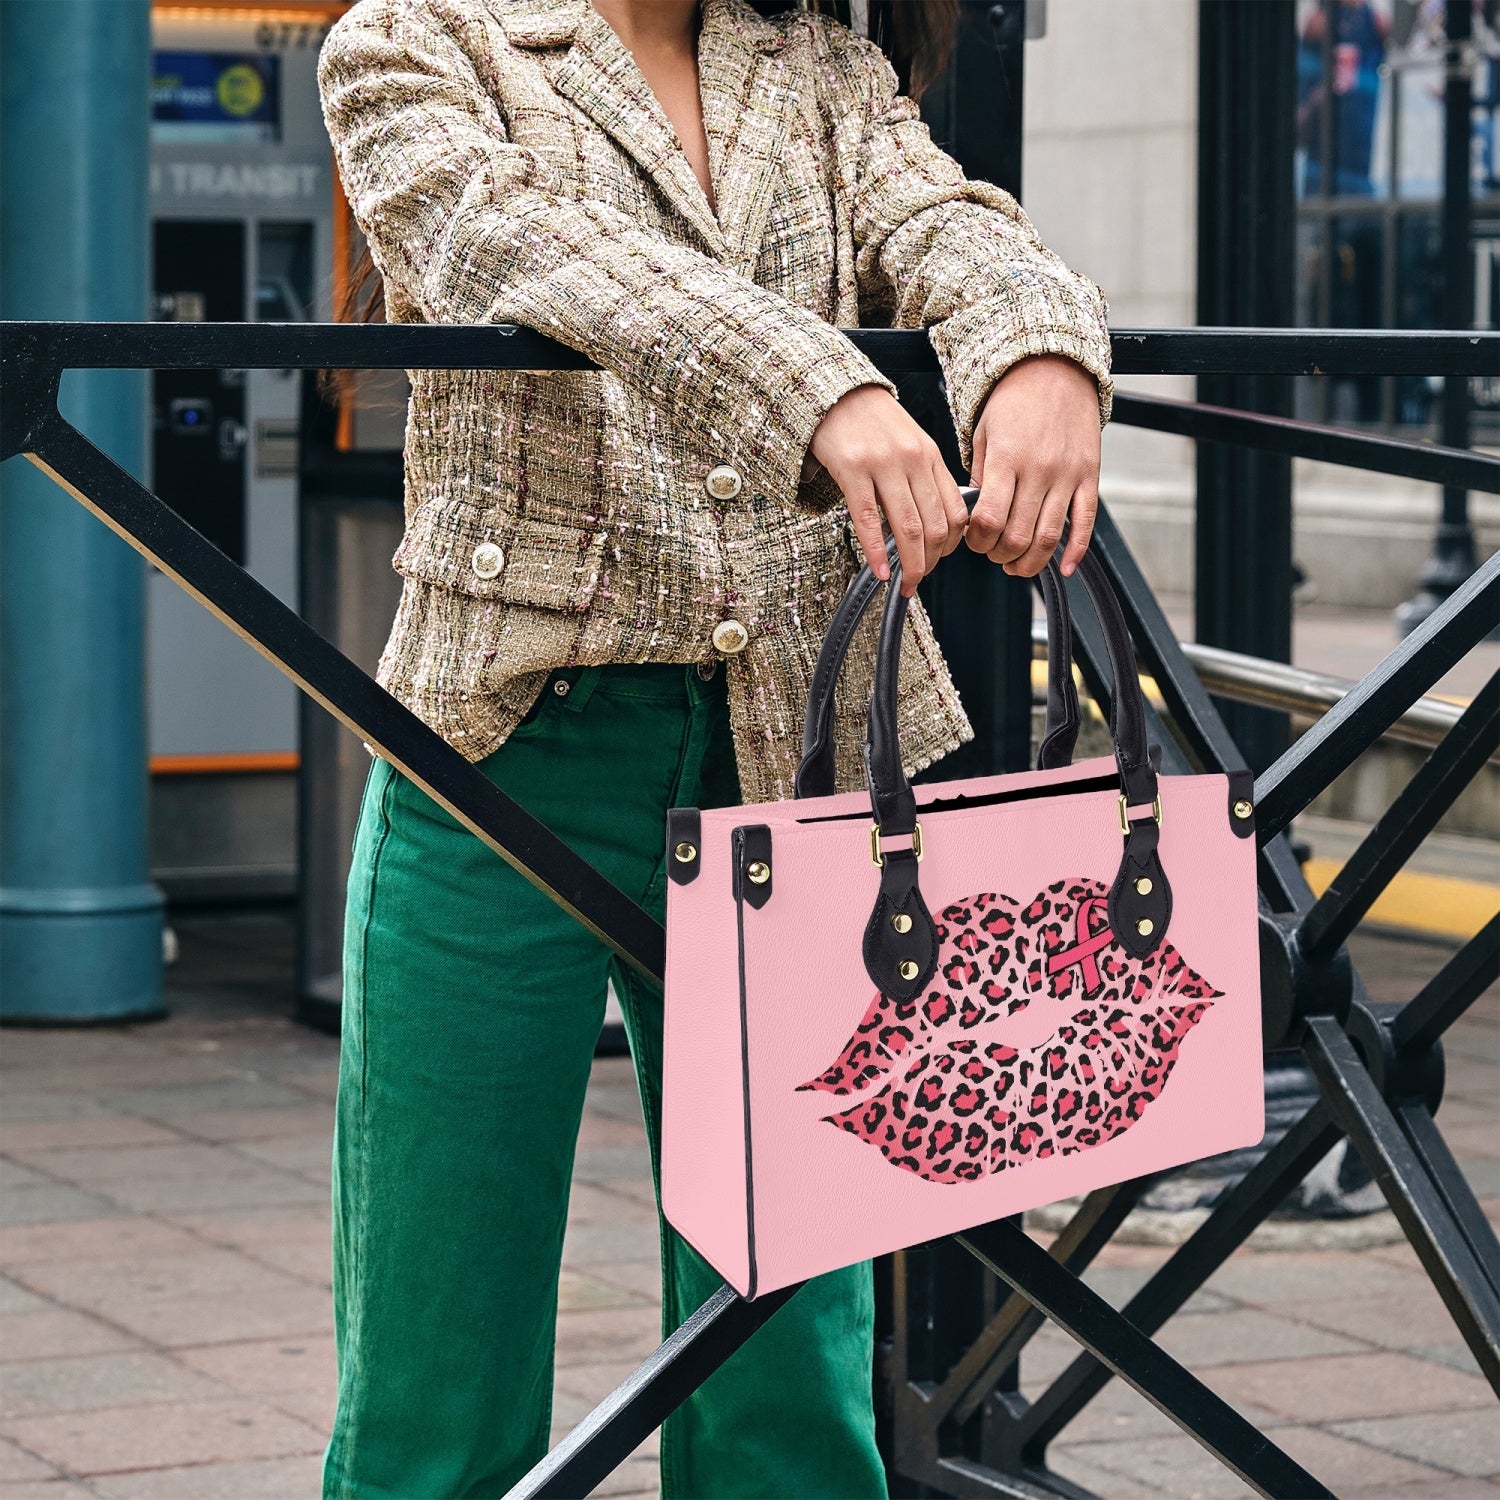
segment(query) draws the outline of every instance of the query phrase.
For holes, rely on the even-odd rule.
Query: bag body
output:
[[[1104,625],[1116,679],[1111,721],[1117,755],[1070,764],[1079,715],[1068,650],[1067,599],[1055,570],[1043,576],[1051,639],[1048,725],[1037,770],[909,787],[894,740],[894,685],[903,605],[894,576],[887,597],[867,752],[871,793],[818,794],[827,774],[823,728],[847,637],[879,587],[867,570],[850,586],[814,675],[798,799],[708,810],[674,809],[668,818],[662,1189],[665,1216],[745,1298],[864,1259],[1080,1193],[1259,1141],[1264,1127],[1255,844],[1248,774],[1158,775],[1125,626],[1101,568],[1089,557],[1080,573]]]

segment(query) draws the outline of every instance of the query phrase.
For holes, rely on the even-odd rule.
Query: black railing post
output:
[[[1295,212],[1293,189],[1296,24],[1293,0],[1200,0],[1197,312],[1200,326],[1282,327],[1294,322]],[[1254,449],[1199,441],[1196,465],[1196,640],[1274,661],[1291,661],[1292,490],[1290,458]],[[1198,401],[1273,415],[1291,415],[1292,382],[1284,375],[1200,375]],[[1262,771],[1287,747],[1287,716],[1247,705],[1225,704],[1224,722],[1253,770]]]
[[[1474,271],[1472,253],[1472,93],[1469,52],[1472,39],[1472,7],[1469,0],[1446,0],[1444,190],[1442,208],[1442,322],[1451,329],[1472,326],[1474,315]],[[1451,484],[1443,486],[1440,517],[1434,536],[1434,550],[1423,571],[1419,595],[1397,609],[1397,624],[1403,635],[1415,628],[1471,574],[1476,564],[1475,539],[1469,513],[1468,490]],[[1470,394],[1468,379],[1450,375],[1443,380],[1441,413],[1442,443],[1459,449],[1469,446]]]

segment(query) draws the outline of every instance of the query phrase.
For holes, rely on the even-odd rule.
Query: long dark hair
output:
[[[958,13],[957,0],[868,0],[868,25],[870,37],[885,50],[896,70],[903,91],[916,100],[945,73],[954,40]],[[340,289],[335,314],[337,321],[356,322],[384,321],[383,281],[375,267],[367,244],[363,246]],[[850,0],[747,0],[755,10],[767,17],[795,9],[805,9],[830,15],[845,25],[851,25]],[[350,390],[353,371],[324,369],[318,375],[319,390],[336,403]]]

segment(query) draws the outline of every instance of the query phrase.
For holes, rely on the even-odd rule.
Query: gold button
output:
[[[726,464],[717,466],[710,471],[705,479],[705,488],[712,497],[719,500],[731,500],[739,494],[742,487],[742,479],[738,471]]]
[[[1251,817],[1253,810],[1251,802],[1244,799],[1235,800],[1232,811],[1235,817],[1240,820],[1245,820]]]
[[[1140,918],[1136,924],[1136,930],[1142,936],[1149,936],[1154,930],[1154,922],[1149,918]]]
[[[698,850],[691,842],[684,841],[677,844],[674,850],[675,859],[683,863],[689,863],[697,858]]]
[[[719,623],[712,632],[712,641],[716,649],[726,654],[733,654],[743,650],[748,642],[748,630],[739,620],[729,619]]]
[[[902,978],[908,981],[915,979],[919,972],[919,965],[914,961],[909,959],[902,962],[899,966],[899,971]]]
[[[477,576],[487,579],[497,576],[502,570],[504,563],[504,555],[502,549],[491,540],[479,544],[474,550],[471,561],[473,570]]]
[[[1149,877],[1138,877],[1134,883],[1136,892],[1141,895],[1147,895],[1153,890],[1153,883]]]
[[[899,934],[904,934],[910,931],[912,927],[912,918],[908,915],[901,912],[892,916],[891,923],[893,930]]]
[[[763,886],[770,878],[771,871],[768,865],[760,861],[754,861],[747,868],[747,874],[750,881],[755,884]]]

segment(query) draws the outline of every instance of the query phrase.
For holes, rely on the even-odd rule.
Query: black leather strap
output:
[[[851,581],[827,629],[810,681],[801,760],[794,783],[794,794],[798,799],[832,794],[836,784],[833,721],[835,687],[855,631],[882,585],[866,564]],[[1070,765],[1082,721],[1072,670],[1072,629],[1067,597],[1055,568],[1038,575],[1037,583],[1043,599],[1049,645],[1047,715],[1037,761],[1038,769],[1055,769]],[[972,510],[980,492],[973,486],[959,488],[966,505]],[[898,561],[894,537],[887,539],[887,556],[893,565]]]

